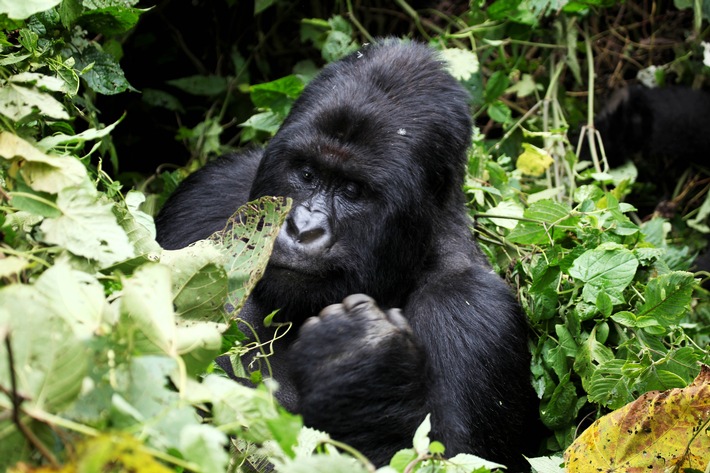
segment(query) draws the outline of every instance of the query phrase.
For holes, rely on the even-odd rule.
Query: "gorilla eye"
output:
[[[306,182],[311,182],[313,181],[315,177],[314,173],[311,168],[307,167],[306,167],[301,170],[301,175],[302,179]]]
[[[356,183],[352,182],[348,182],[344,187],[343,192],[346,197],[350,199],[354,199],[358,198],[361,194],[361,187]]]

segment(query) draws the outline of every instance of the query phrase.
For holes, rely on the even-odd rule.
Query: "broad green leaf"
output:
[[[250,128],[257,131],[267,132],[273,135],[279,128],[284,118],[285,117],[272,111],[266,111],[268,112],[263,112],[253,115],[239,126],[246,128]]]
[[[250,87],[250,97],[255,106],[265,109],[269,109],[283,116],[287,114],[293,101],[300,95],[305,85],[298,76],[290,75],[271,82],[255,85]]]
[[[487,103],[491,104],[497,101],[499,98],[509,86],[510,81],[505,71],[500,70],[493,73],[488,80],[485,87],[484,96]]]
[[[559,428],[567,424],[569,418],[574,418],[578,409],[578,397],[575,385],[569,381],[570,376],[569,373],[563,377],[551,396],[550,400],[542,403],[540,412],[543,423],[548,427],[552,429]]]
[[[25,19],[37,13],[48,10],[61,3],[61,0],[0,0],[0,14],[7,14],[8,17],[12,19],[19,20]]]
[[[81,75],[90,88],[96,92],[105,95],[114,95],[129,90],[136,91],[128,82],[121,67],[113,56],[101,50],[93,44],[75,55],[77,69],[86,71]]]
[[[134,250],[125,232],[118,223],[113,212],[113,205],[109,203],[102,203],[96,191],[89,190],[86,186],[62,189],[57,196],[57,205],[62,213],[61,217],[44,219],[40,227],[43,233],[43,241],[65,248],[76,255],[85,257],[96,261],[102,266],[107,266],[134,256]]]
[[[575,259],[569,270],[569,275],[585,283],[583,291],[584,300],[596,305],[598,294],[604,290],[614,304],[623,302],[622,292],[634,278],[638,265],[638,261],[631,251],[625,248],[611,245],[601,246],[587,251]]]
[[[550,243],[551,237],[543,224],[522,221],[510,233],[507,238],[510,242],[527,245]]]
[[[418,457],[417,452],[412,448],[399,450],[391,459],[389,465],[391,467],[399,473],[403,473],[408,465]]]
[[[91,32],[111,36],[123,34],[132,29],[137,23],[140,16],[145,10],[130,7],[123,5],[117,4],[112,6],[84,11],[79,18],[79,24],[87,30]]]
[[[172,291],[177,314],[183,325],[189,326],[191,321],[206,321],[221,322],[225,321],[225,313],[223,308],[227,297],[228,281],[224,267],[227,263],[226,254],[212,241],[200,241],[188,247],[178,250],[163,250],[160,262],[171,268]]]
[[[171,376],[177,372],[177,364],[174,359],[163,356],[139,356],[131,358],[129,364],[119,366],[115,373],[115,384],[117,392],[130,409],[125,406],[119,412],[115,406],[111,414],[113,425],[122,428],[140,428],[150,444],[158,446],[162,449],[169,448],[180,449],[182,431],[189,426],[196,426],[201,424],[200,418],[195,409],[186,403],[170,384]],[[182,383],[178,380],[173,380],[174,384],[178,386]],[[114,395],[114,406],[118,400]]]
[[[650,280],[644,293],[645,303],[638,310],[639,317],[651,317],[664,327],[679,323],[680,318],[685,314],[691,302],[694,283],[693,274],[684,272],[674,272],[662,275]]]

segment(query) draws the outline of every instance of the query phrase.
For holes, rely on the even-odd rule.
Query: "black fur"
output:
[[[279,341],[271,363],[281,388],[277,395],[286,407],[303,415],[306,424],[321,429],[361,450],[378,464],[386,463],[398,449],[411,447],[412,435],[427,413],[432,413],[432,437],[445,443],[447,456],[466,451],[521,468],[524,438],[535,441],[525,423],[537,409],[530,383],[526,322],[508,287],[491,270],[474,241],[462,191],[471,127],[467,94],[444,69],[435,54],[423,45],[390,40],[370,46],[326,68],[304,91],[281,128],[263,153],[230,157],[204,167],[182,185],[157,218],[158,240],[165,248],[177,248],[209,235],[246,199],[245,191],[258,164],[248,198],[276,195],[292,197],[295,205],[275,244],[270,263],[240,316],[259,328],[262,340],[271,337],[260,321],[273,310],[281,309],[278,316],[297,325],[287,337]]]
[[[638,84],[615,92],[604,108],[595,118],[595,128],[599,130],[610,166],[616,167],[631,159],[637,166],[639,173],[638,181],[653,183],[658,186],[657,198],[669,197],[682,173],[693,165],[707,166],[710,161],[710,126],[708,119],[710,112],[710,92],[682,87],[646,88]]]

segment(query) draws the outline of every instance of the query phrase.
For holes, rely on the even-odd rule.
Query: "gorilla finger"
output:
[[[377,310],[379,310],[374,300],[370,297],[364,294],[355,294],[348,296],[344,299],[342,304],[347,311],[355,311],[366,310],[370,308]]]
[[[406,332],[411,333],[412,331],[411,327],[407,319],[405,318],[400,309],[391,309],[385,312],[385,313],[389,322],[396,327],[401,330]]]

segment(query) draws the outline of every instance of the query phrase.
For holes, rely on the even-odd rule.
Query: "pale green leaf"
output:
[[[43,233],[43,241],[63,247],[76,255],[95,260],[102,266],[107,266],[134,256],[134,250],[125,232],[118,223],[112,210],[114,204],[101,202],[97,193],[86,187],[73,187],[61,190],[58,195],[57,205],[62,213],[61,217],[44,219],[40,227]]]
[[[510,201],[502,201],[497,205],[487,210],[482,216],[486,216],[496,225],[504,228],[511,229],[515,228],[523,215],[524,210],[521,205]],[[498,217],[510,217],[508,218],[496,218]]]
[[[4,327],[8,330],[13,354],[15,375],[19,394],[26,398],[28,403],[38,408],[57,412],[67,407],[78,397],[87,368],[88,353],[83,344],[75,338],[70,327],[41,292],[34,286],[14,284],[0,290],[0,327]],[[4,362],[0,364],[0,386],[11,387],[10,373],[8,363]],[[5,345],[0,346],[0,359],[7,360],[8,356]],[[0,395],[0,405],[6,403],[7,398]]]
[[[228,439],[226,435],[215,428],[207,424],[201,424],[199,425],[188,425],[180,431],[180,450],[186,459],[200,466],[203,472],[218,472],[225,471],[229,460],[229,455],[225,448],[228,443]]]
[[[45,116],[56,119],[69,119],[69,116],[61,102],[48,93],[39,90],[33,87],[27,87],[9,82],[0,87],[0,114],[4,115],[14,121],[18,121],[31,114],[36,111]]]
[[[87,174],[86,169],[82,163],[73,157],[50,156],[44,153],[27,141],[9,132],[0,132],[0,156],[9,160],[21,159],[25,161],[20,171],[26,183],[34,190],[43,192],[56,193],[67,187],[78,185],[85,181]]]
[[[428,436],[431,430],[431,425],[430,414],[427,415],[415,432],[413,439],[413,446],[416,452],[420,455],[424,455],[428,453],[429,446],[430,440]]]
[[[177,331],[172,299],[170,271],[166,266],[155,264],[147,264],[140,267],[131,278],[124,280],[123,285],[123,295],[120,301],[120,309],[122,314],[132,320],[144,336],[165,353],[169,355],[177,355],[176,346]]]
[[[680,319],[685,313],[691,302],[694,283],[693,274],[679,271],[658,276],[650,280],[644,293],[645,302],[638,310],[639,316],[652,318],[665,327],[678,323]]]
[[[34,14],[51,9],[60,3],[61,3],[61,0],[0,0],[0,14],[7,14],[8,17],[15,20],[20,20],[25,19]]]
[[[441,51],[440,54],[446,62],[448,70],[452,76],[459,80],[467,81],[474,75],[479,73],[480,67],[477,55],[473,51],[457,48],[449,48]]]

